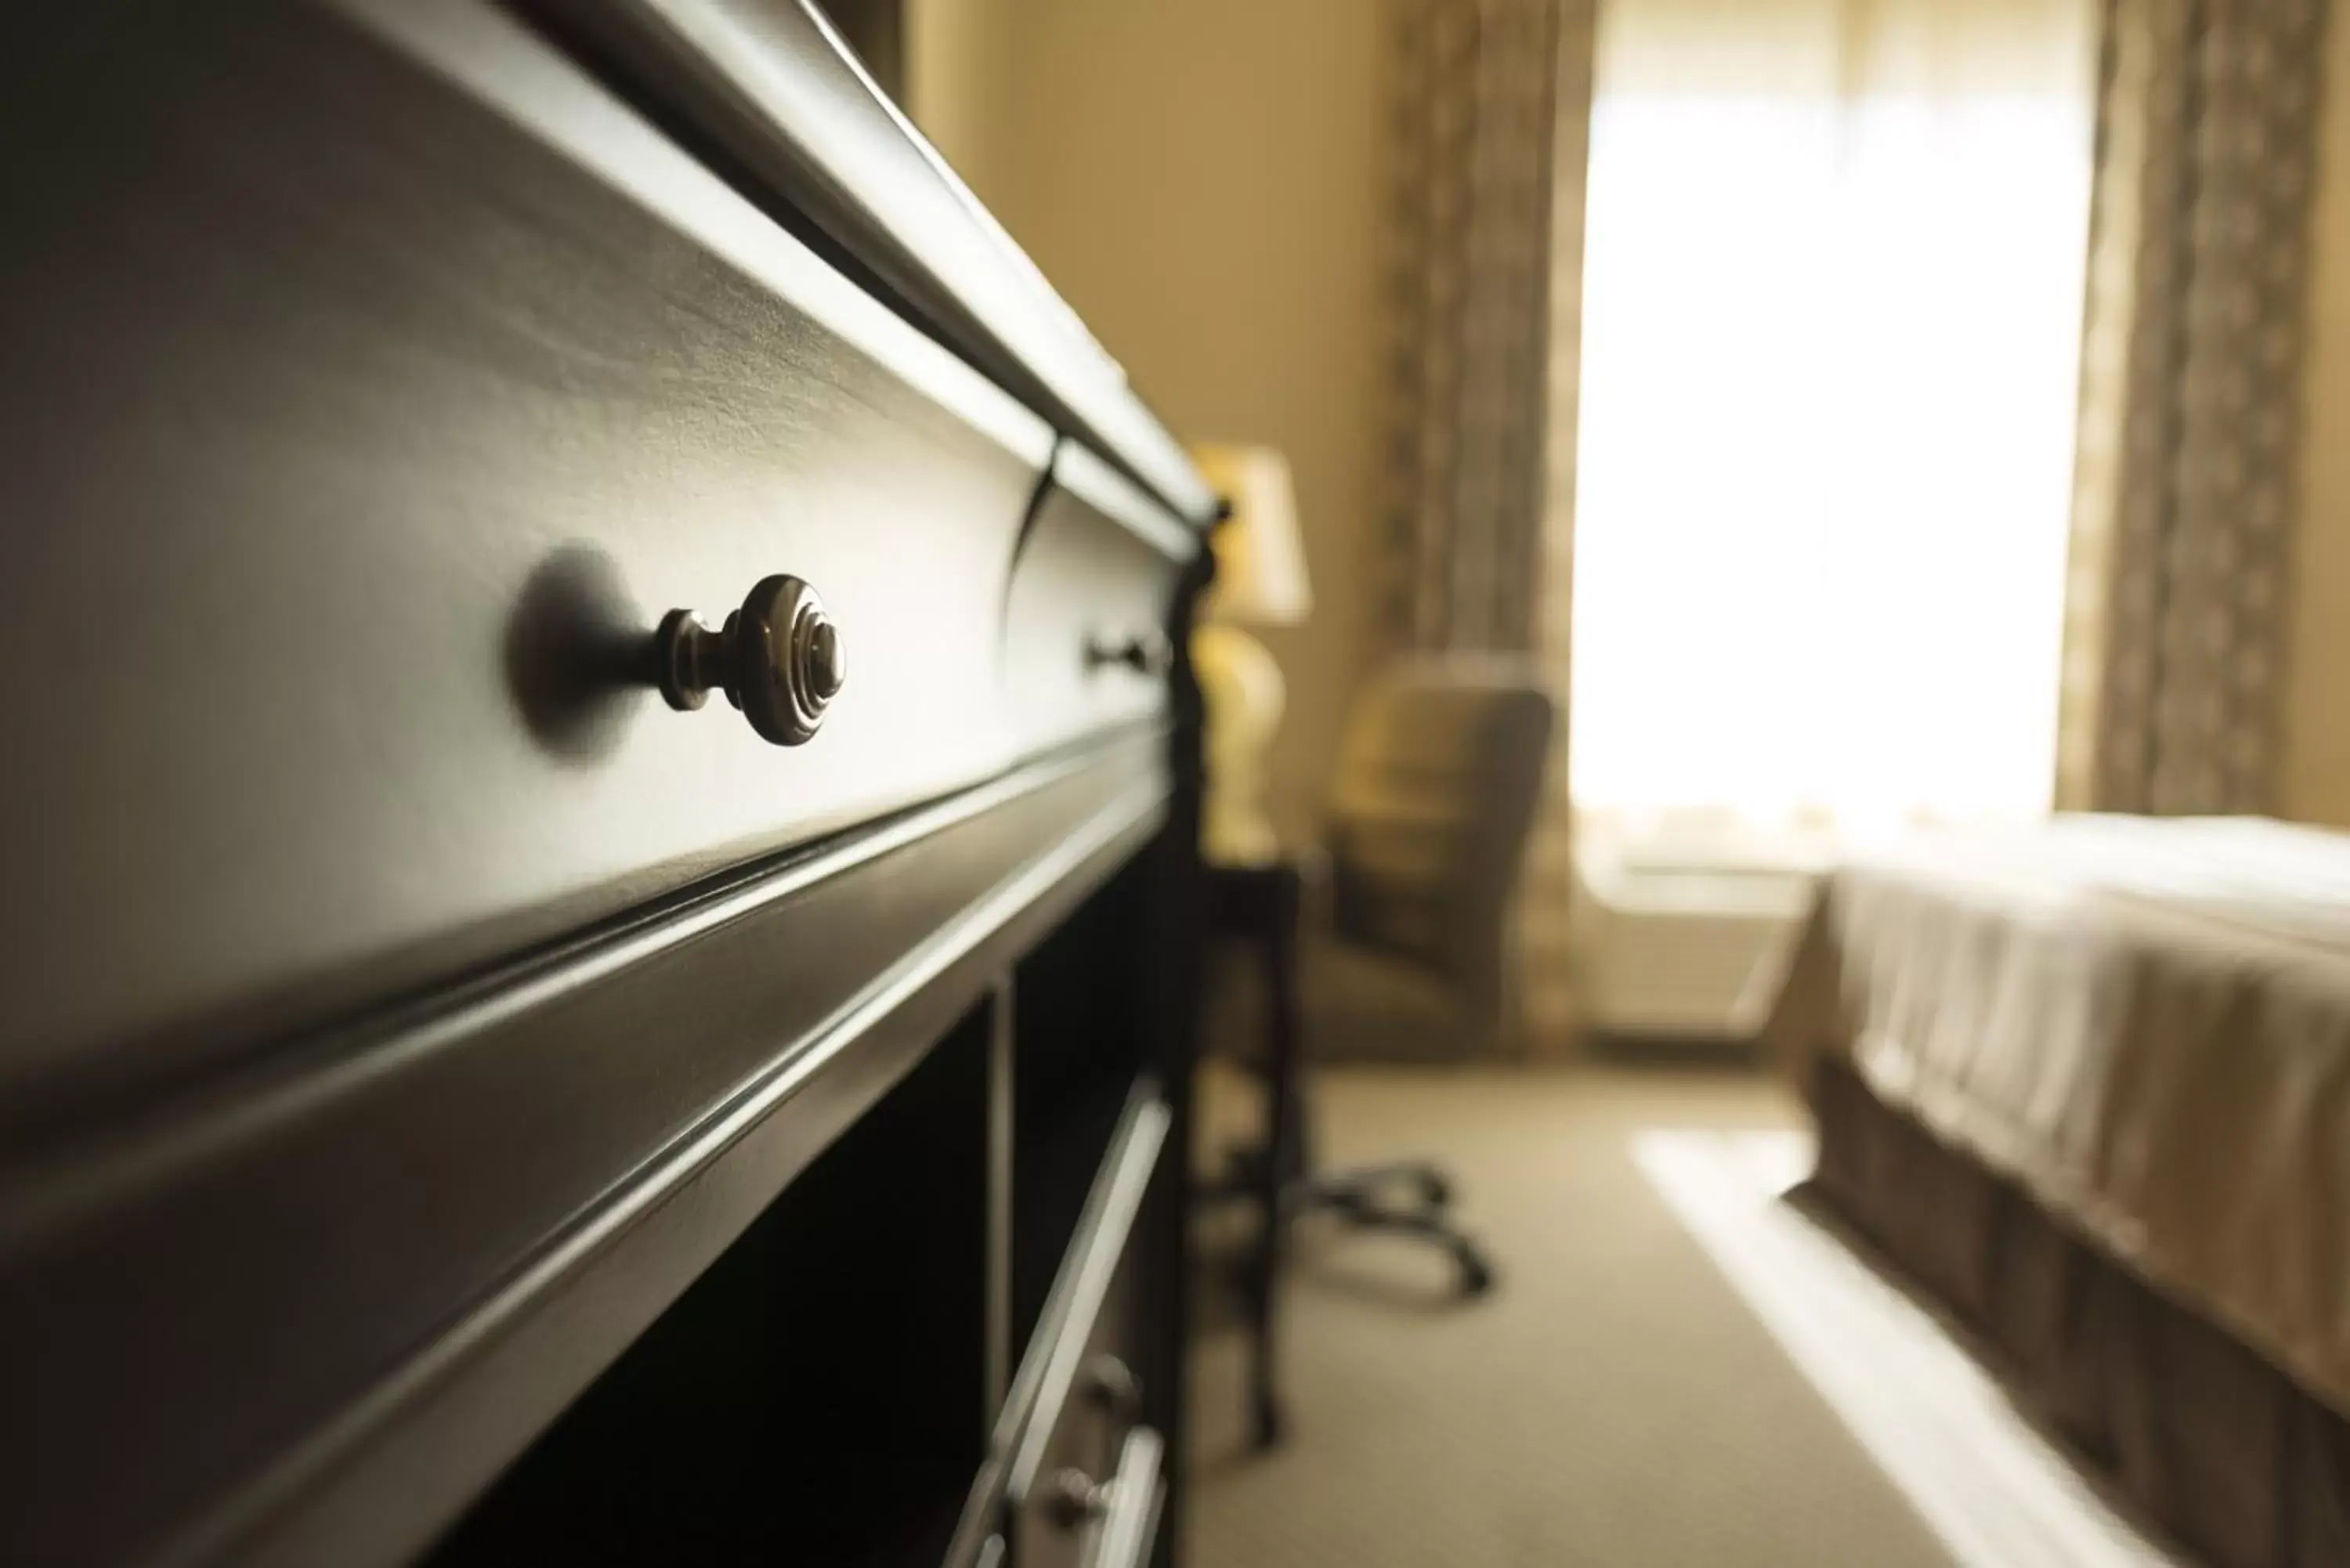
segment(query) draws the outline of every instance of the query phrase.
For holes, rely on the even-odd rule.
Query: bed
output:
[[[1933,836],[1849,861],[1825,880],[1765,1034],[1812,1101],[1821,1139],[1815,1192],[1993,1347],[2047,1419],[2100,1462],[2143,1508],[2213,1563],[2259,1566],[2350,1561],[2350,836],[2253,818],[2169,820],[2081,815],[2027,829]]]

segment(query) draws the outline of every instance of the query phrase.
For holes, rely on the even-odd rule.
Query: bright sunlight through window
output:
[[[1719,812],[1758,822],[1878,823],[2044,812],[2052,788],[2091,149],[2093,18],[2077,0],[1613,0],[1603,8],[1587,208],[1574,610],[1572,786],[1580,805],[1607,812]]]

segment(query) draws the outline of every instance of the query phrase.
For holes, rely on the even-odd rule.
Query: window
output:
[[[1573,629],[1572,784],[1581,811],[1616,816],[1699,813],[1762,823],[1864,824],[2045,812],[2051,796],[2091,158],[2095,19],[2081,0],[1612,0],[1601,19],[1587,202]]]

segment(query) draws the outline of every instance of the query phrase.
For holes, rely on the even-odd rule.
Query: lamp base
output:
[[[1208,861],[1224,865],[1266,864],[1279,858],[1280,846],[1266,803],[1269,750],[1285,707],[1285,681],[1273,656],[1259,641],[1231,625],[1211,622],[1194,629],[1191,653],[1205,706],[1203,740],[1207,768],[1202,812],[1201,852]]]

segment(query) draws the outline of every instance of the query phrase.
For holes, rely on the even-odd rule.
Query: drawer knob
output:
[[[1054,1478],[1045,1500],[1050,1519],[1066,1530],[1086,1529],[1090,1539],[1081,1559],[1092,1568],[1141,1568],[1149,1559],[1165,1489],[1160,1478],[1164,1444],[1157,1431],[1138,1427],[1123,1439],[1115,1473],[1107,1481],[1095,1482],[1081,1470],[1066,1469]]]
[[[1123,1360],[1112,1354],[1103,1352],[1087,1364],[1083,1376],[1083,1390],[1089,1402],[1120,1421],[1130,1421],[1139,1414],[1143,1398],[1139,1378]]]
[[[1134,635],[1116,643],[1088,633],[1084,644],[1084,661],[1088,673],[1107,665],[1122,665],[1139,674],[1155,676],[1164,673],[1171,662],[1171,652],[1166,638],[1156,630]]]
[[[662,618],[657,637],[659,686],[671,707],[684,711],[701,708],[712,689],[721,690],[763,738],[778,745],[801,745],[816,732],[827,709],[846,683],[846,657],[839,632],[813,588],[796,577],[776,574],[756,584],[719,631],[711,631],[691,610],[674,609]]]
[[[1061,1469],[1048,1483],[1045,1505],[1048,1515],[1063,1528],[1072,1528],[1107,1514],[1114,1495],[1109,1483],[1097,1482],[1081,1469],[1073,1467]]]

